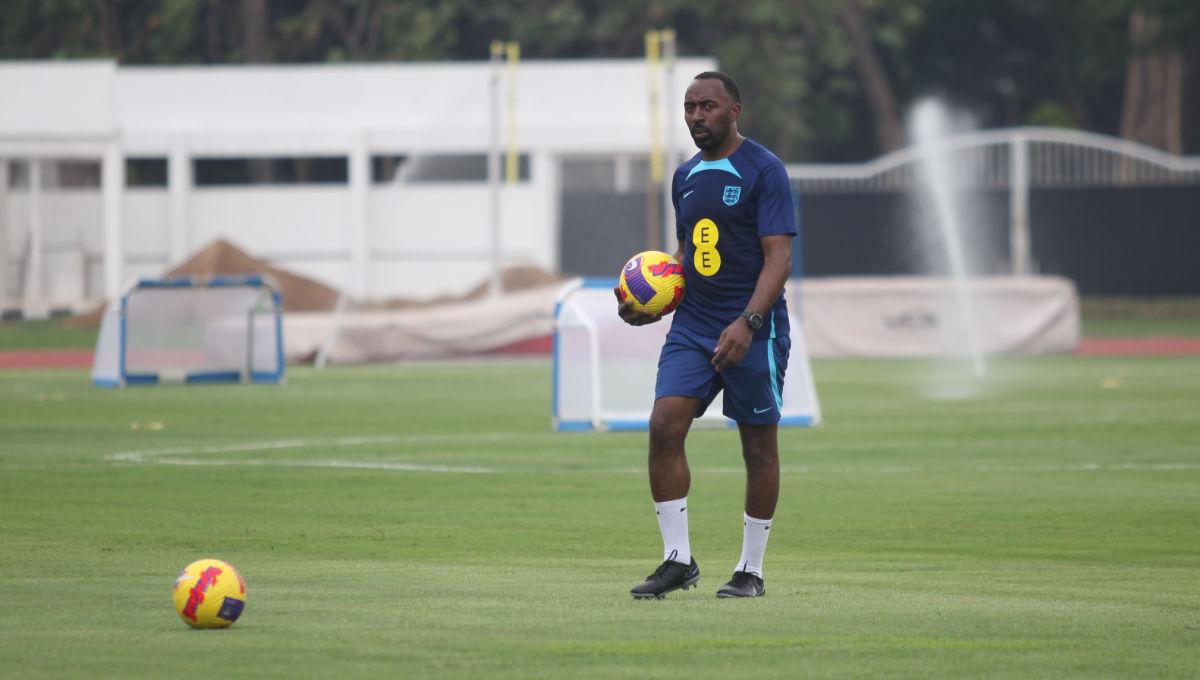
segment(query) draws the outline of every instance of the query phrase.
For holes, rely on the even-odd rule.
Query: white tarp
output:
[[[444,358],[484,353],[521,341],[549,336],[553,331],[553,314],[558,284],[469,301],[404,310],[351,311],[340,315],[329,313],[292,313],[285,315],[285,355],[289,361],[308,361],[328,344],[326,359],[332,363],[357,363],[373,361]]]
[[[839,278],[805,279],[799,289],[802,313],[811,357],[906,357],[968,354],[971,343],[952,283],[949,279],[906,277]],[[973,279],[968,286],[971,311],[976,320],[981,348],[985,354],[1035,354],[1073,352],[1080,339],[1079,307],[1076,289],[1070,281],[1057,277],[1007,277]],[[797,287],[791,284],[789,293],[795,296]]]
[[[499,296],[406,310],[348,312],[340,316],[329,313],[292,313],[285,315],[285,355],[289,361],[310,361],[328,343],[328,360],[337,363],[443,358],[490,352],[511,344],[552,335],[557,286],[545,286]],[[942,279],[908,277],[818,278],[787,283],[790,309],[803,320],[809,357],[905,357],[967,354],[969,345],[951,283]],[[1080,338],[1078,297],[1072,282],[1058,277],[980,278],[971,283],[974,313],[979,326],[982,349],[988,354],[1036,354],[1073,352]]]

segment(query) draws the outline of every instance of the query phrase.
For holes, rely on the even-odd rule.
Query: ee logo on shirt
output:
[[[708,218],[704,218],[697,222],[693,230],[692,239],[695,249],[693,258],[695,269],[704,276],[711,276],[717,273],[721,266],[721,257],[716,245],[719,239],[719,231],[714,221]]]

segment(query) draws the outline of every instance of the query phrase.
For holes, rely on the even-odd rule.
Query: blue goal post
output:
[[[140,280],[105,310],[94,356],[92,381],[95,386],[108,387],[177,383],[188,384],[232,382],[277,384],[284,381],[285,367],[283,349],[282,298],[278,285],[267,276],[244,276],[192,277]]]

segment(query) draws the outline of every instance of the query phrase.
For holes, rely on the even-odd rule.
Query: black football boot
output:
[[[700,576],[700,572],[694,557],[688,565],[671,560],[666,560],[643,582],[632,588],[631,593],[635,599],[663,599],[667,593],[680,589],[686,590],[696,585]]]
[[[759,597],[765,595],[765,586],[761,577],[754,573],[743,571],[736,571],[728,582],[717,591],[716,596],[720,598],[749,597]]]

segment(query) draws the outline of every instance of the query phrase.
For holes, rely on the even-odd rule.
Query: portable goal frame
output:
[[[277,285],[265,276],[223,276],[210,278],[143,279],[129,289],[115,304],[110,304],[104,314],[93,363],[92,383],[101,387],[179,383],[187,384],[235,382],[276,384],[284,381],[285,367],[283,348],[282,297]]]

